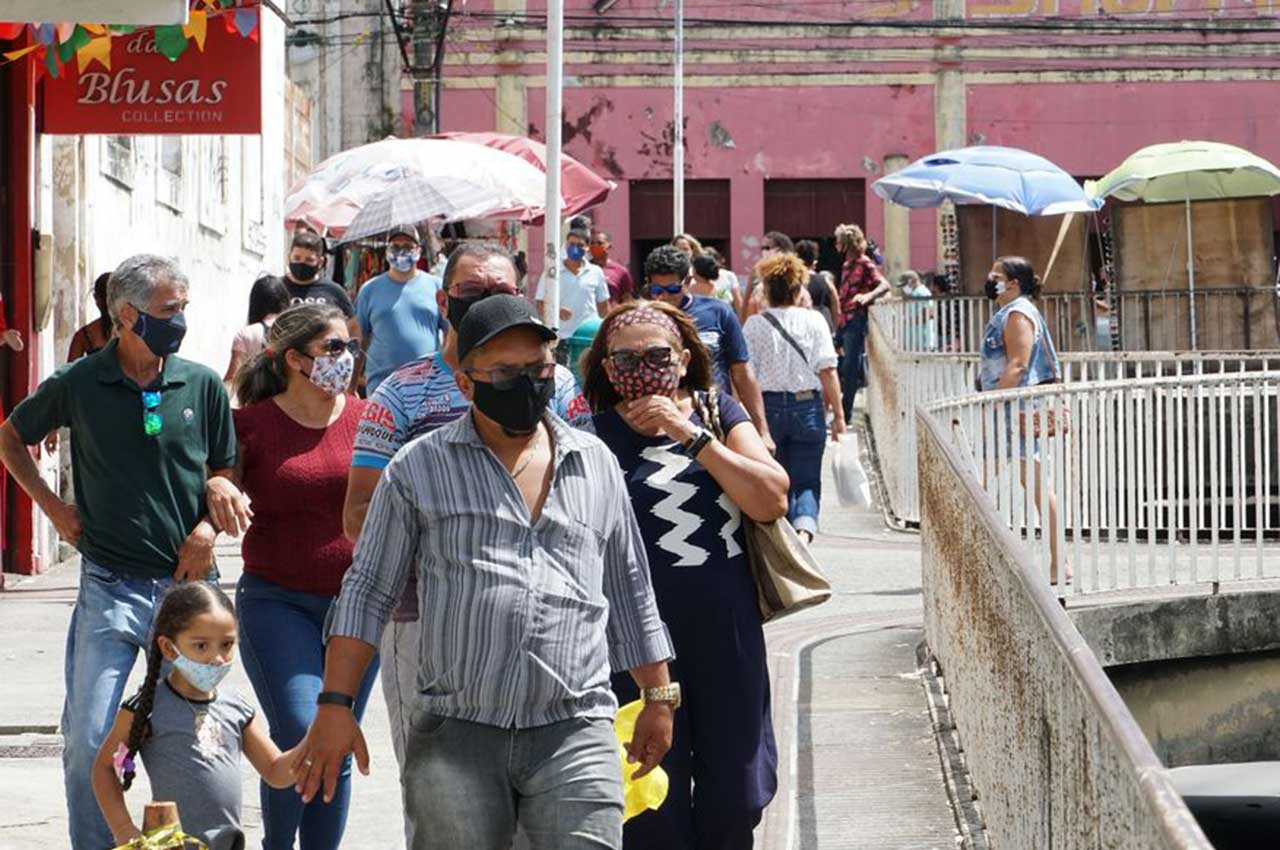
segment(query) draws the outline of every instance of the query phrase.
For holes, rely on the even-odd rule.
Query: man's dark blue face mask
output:
[[[176,353],[179,349],[187,330],[184,313],[180,312],[168,318],[158,318],[139,310],[139,315],[131,330],[141,338],[151,352],[158,357],[165,357]]]

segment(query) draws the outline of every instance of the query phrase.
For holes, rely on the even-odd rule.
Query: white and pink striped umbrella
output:
[[[388,139],[344,151],[324,161],[287,196],[285,203],[286,224],[304,223],[323,233],[350,241],[387,231],[396,224],[433,220],[452,221],[480,217],[514,208],[537,206],[545,194],[545,173],[518,156],[469,142],[440,139]]]

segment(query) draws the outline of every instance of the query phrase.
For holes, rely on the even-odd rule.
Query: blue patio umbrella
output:
[[[912,208],[938,207],[947,200],[957,204],[985,204],[1031,216],[1097,211],[1102,202],[1088,196],[1080,184],[1062,169],[1040,156],[1015,148],[992,146],[975,146],[931,154],[875,182],[872,188],[878,196],[893,203]]]

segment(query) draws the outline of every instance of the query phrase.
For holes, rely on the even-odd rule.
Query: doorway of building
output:
[[[671,180],[631,180],[630,185],[630,210],[631,272],[638,285],[643,283],[643,261],[654,248],[669,243],[674,235],[672,185]],[[695,236],[701,243],[725,252],[730,236],[730,181],[718,179],[685,180],[685,232]]]
[[[838,224],[857,224],[866,232],[866,185],[863,179],[770,179],[765,181],[765,231],[778,231],[788,235],[795,243],[805,238],[817,242],[820,248],[819,269],[832,272],[838,277],[843,259],[835,245],[834,230]]]

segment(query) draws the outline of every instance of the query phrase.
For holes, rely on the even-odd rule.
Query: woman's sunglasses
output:
[[[339,356],[345,351],[349,352],[354,356],[359,355],[361,348],[361,344],[359,340],[353,339],[327,338],[321,345],[323,353],[330,356]]]
[[[685,283],[676,283],[665,285],[650,284],[648,289],[650,296],[655,298],[664,293],[671,294],[676,294],[682,291]]]
[[[641,352],[626,350],[621,350],[610,353],[608,357],[614,368],[623,371],[629,371],[635,369],[642,363],[656,369],[664,369],[671,365],[673,357],[673,350],[669,347],[654,347]]]

